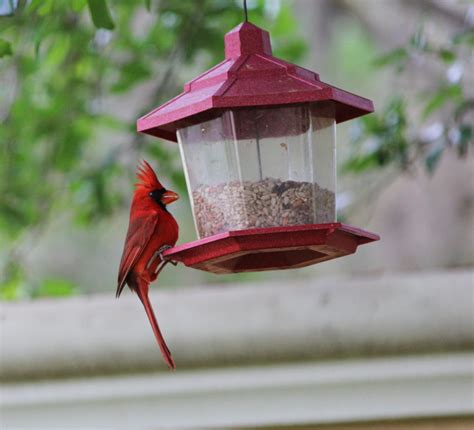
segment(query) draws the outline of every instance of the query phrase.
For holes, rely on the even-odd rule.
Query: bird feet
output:
[[[168,245],[163,245],[158,251],[160,258],[161,261],[164,262],[163,252],[167,250],[172,248],[172,246]],[[175,266],[179,263],[173,260],[166,260],[166,262],[168,262]]]
[[[164,245],[161,247],[156,251],[155,252],[152,257],[148,262],[145,269],[149,270],[152,265],[159,256],[160,264],[159,262],[155,271],[155,276],[158,274],[167,263],[171,263],[176,266],[178,262],[170,260],[165,260],[163,254],[166,250],[172,248],[172,246],[168,245]]]
[[[155,279],[161,271],[166,265],[166,264],[170,263],[175,266],[179,263],[173,260],[165,260],[163,256],[163,252],[173,247],[169,245],[163,245],[159,250],[155,252],[155,253],[150,261],[152,262],[158,257],[160,258],[161,263],[159,263],[154,273]],[[151,264],[149,261],[149,263],[147,269]]]
[[[160,257],[160,260],[163,261],[164,261],[163,252],[164,252],[169,249],[173,247],[169,245],[163,245],[157,252]]]

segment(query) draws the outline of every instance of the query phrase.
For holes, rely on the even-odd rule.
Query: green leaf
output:
[[[458,147],[458,155],[461,157],[466,156],[468,151],[469,144],[473,145],[474,133],[474,127],[466,124],[464,124],[459,127],[460,137],[460,139]]]
[[[81,12],[83,10],[87,3],[87,0],[70,0],[70,6],[73,11],[77,13]]]
[[[421,50],[421,51],[425,50],[429,47],[428,46],[424,29],[424,28],[423,24],[419,29],[410,39],[410,46],[417,50]]]
[[[464,31],[455,35],[452,39],[452,43],[456,45],[462,44],[466,44],[472,46],[474,46],[474,31],[471,29]]]
[[[462,95],[462,88],[457,84],[451,85],[444,86],[438,89],[435,93],[428,101],[423,111],[422,115],[425,120],[428,117],[434,112],[442,108],[448,101],[455,100],[459,99]]]
[[[10,55],[10,57],[13,53],[11,48],[11,44],[7,41],[3,39],[0,39],[0,58],[6,56]]]
[[[92,20],[96,28],[102,28],[110,30],[113,30],[115,26],[108,7],[106,1],[107,0],[87,0],[88,5]]]
[[[37,11],[40,16],[45,16],[51,13],[54,6],[54,0],[42,0],[41,3],[38,8]]]
[[[456,60],[456,54],[452,51],[448,49],[441,49],[438,53],[439,58],[446,63],[451,63]]]
[[[145,0],[145,4],[147,11],[149,11],[150,13],[151,9],[151,0]]]
[[[399,98],[394,98],[382,112],[359,119],[359,124],[362,130],[353,138],[352,145],[352,154],[342,167],[343,172],[351,172],[358,173],[366,170],[383,167],[396,162],[402,170],[407,167],[408,153],[407,126],[405,106],[404,101]]]
[[[436,145],[436,147],[435,147],[430,151],[425,159],[425,165],[427,170],[429,174],[433,174],[441,158],[443,152],[445,148],[444,145]]]
[[[68,35],[64,35],[61,39],[58,38],[52,46],[47,53],[44,64],[50,66],[55,66],[61,64],[65,59],[67,55],[70,51],[70,39]]]

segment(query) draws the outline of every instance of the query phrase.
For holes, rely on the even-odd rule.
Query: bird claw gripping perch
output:
[[[168,245],[163,245],[158,251],[158,255],[160,256],[160,260],[164,263],[168,263],[168,262],[175,266],[179,263],[178,262],[173,260],[164,260],[163,253],[164,252],[167,250],[172,248],[172,246]]]
[[[163,252],[173,247],[169,245],[163,245],[157,252],[160,257],[160,259],[162,262],[164,261]]]
[[[170,263],[174,266],[175,266],[179,263],[177,261],[171,260],[164,260],[163,253],[165,251],[172,248],[172,246],[168,245],[163,245],[158,251],[160,258],[160,259],[163,263],[163,265],[166,263]]]
[[[156,259],[158,257],[159,257],[161,262],[157,267],[155,271],[155,275],[157,276],[166,265],[166,264],[170,263],[175,266],[178,264],[176,261],[170,260],[165,260],[163,256],[163,252],[173,247],[169,245],[163,245],[159,250],[155,252],[151,259],[149,261],[146,267],[148,270],[150,267]]]
[[[161,262],[164,263],[170,262],[174,265],[177,265],[177,262],[173,261],[165,260],[163,256],[163,252],[173,247],[169,245],[163,245],[159,250],[155,251],[155,252],[152,257],[148,262],[145,269],[149,270],[149,269],[156,259],[158,257],[159,257]],[[159,273],[158,269],[156,273]]]

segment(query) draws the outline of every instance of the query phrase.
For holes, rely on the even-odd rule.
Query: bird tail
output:
[[[148,296],[148,289],[137,288],[136,291],[138,296],[144,307],[160,349],[165,360],[170,369],[175,370],[176,366],[173,359],[170,351],[166,344],[163,336],[161,332],[156,318]]]

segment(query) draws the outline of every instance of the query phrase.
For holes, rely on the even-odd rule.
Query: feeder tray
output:
[[[217,274],[274,270],[299,268],[355,253],[357,246],[379,240],[378,235],[353,227],[339,223],[318,224],[230,231],[174,247],[164,252],[164,259],[181,262],[187,266]]]

